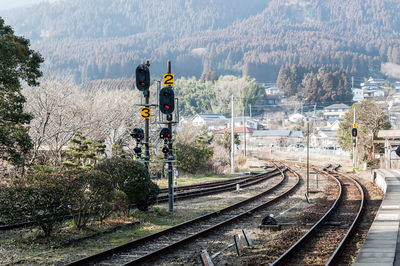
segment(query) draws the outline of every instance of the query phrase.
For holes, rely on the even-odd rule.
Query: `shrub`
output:
[[[67,173],[73,179],[70,186],[70,212],[73,217],[76,228],[80,229],[84,228],[91,217],[98,217],[103,220],[113,212],[112,200],[113,202],[113,191],[112,184],[107,175],[100,171],[91,170],[93,171],[71,171]]]
[[[114,158],[107,159],[98,164],[95,168],[96,169],[108,175],[109,179],[112,183],[115,189],[123,191],[126,195],[130,204],[135,204],[141,210],[147,210],[150,205],[155,203],[159,190],[158,186],[150,180],[149,174],[144,165],[138,162],[126,158],[112,157]]]
[[[177,162],[180,169],[186,172],[191,173],[195,173],[200,170],[204,170],[206,168],[209,161],[213,154],[213,151],[211,147],[201,146],[197,144],[189,143],[176,143],[176,150]]]
[[[1,189],[0,194],[0,214],[1,220],[10,223],[14,223],[24,221],[31,221],[35,224],[41,227],[46,236],[49,236],[57,223],[62,221],[68,214],[69,193],[68,189],[70,180],[62,174],[56,173],[54,174],[38,174],[15,181],[11,186]]]

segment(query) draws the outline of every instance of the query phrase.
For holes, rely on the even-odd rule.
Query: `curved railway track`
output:
[[[314,224],[311,229],[307,232],[283,254],[275,261],[270,265],[319,265],[323,264],[328,265],[332,264],[336,259],[346,241],[359,220],[361,211],[363,210],[364,202],[364,193],[362,188],[358,182],[351,177],[341,174],[336,171],[340,166],[335,166],[325,167],[323,173],[327,175],[335,181],[339,187],[338,197],[331,207],[321,219]]]
[[[275,185],[255,196],[215,212],[200,217],[165,230],[139,239],[88,257],[73,262],[67,265],[86,265],[90,264],[125,265],[138,265],[149,261],[164,253],[174,250],[178,247],[186,244],[200,237],[206,236],[217,229],[230,224],[234,222],[274,203],[278,200],[292,192],[298,185],[301,179],[296,174],[296,182],[288,188],[284,184],[287,179],[285,172],[289,170],[286,168],[282,169],[278,168],[279,182]],[[282,190],[284,191],[271,197],[272,194]]]
[[[245,177],[235,181],[231,182],[227,182],[221,183],[223,182],[211,183],[204,183],[204,186],[198,185],[197,189],[176,194],[174,194],[174,200],[190,199],[195,197],[199,197],[218,193],[235,190],[238,183],[242,188],[254,185],[264,181],[274,175],[279,174],[280,170],[277,168],[273,169],[273,170],[263,173],[252,176]],[[168,195],[162,195],[157,197],[157,203],[168,202]],[[191,188],[187,188],[188,191]]]

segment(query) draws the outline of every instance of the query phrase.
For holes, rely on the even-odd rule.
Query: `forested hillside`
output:
[[[382,62],[400,63],[400,2],[396,0],[348,0],[344,1],[326,0],[295,0],[291,1],[273,0],[267,1],[251,0],[245,1],[235,0],[225,1],[209,0],[201,1],[179,0],[71,0],[39,4],[31,8],[3,11],[0,15],[6,19],[6,23],[13,25],[17,33],[32,39],[32,46],[43,54],[46,59],[44,69],[46,73],[70,75],[79,81],[108,78],[133,78],[134,67],[146,59],[150,59],[153,76],[165,72],[166,60],[172,60],[173,72],[180,76],[199,76],[213,70],[217,75],[226,74],[249,75],[260,81],[275,81],[282,65],[301,65],[309,67],[325,66],[363,76],[379,71]]]

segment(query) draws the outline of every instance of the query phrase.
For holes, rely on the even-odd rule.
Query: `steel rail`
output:
[[[230,178],[226,180],[220,180],[212,182],[201,183],[189,185],[179,186],[174,187],[175,192],[187,190],[199,188],[203,188],[221,185],[222,184],[234,183],[239,181],[254,178],[264,173],[260,173],[258,174],[252,174],[238,177],[234,178]],[[168,192],[168,188],[162,188],[161,190],[160,188],[160,193],[166,193]]]
[[[288,249],[277,259],[272,263],[270,264],[271,266],[275,265],[279,265],[283,264],[284,260],[288,259],[311,235],[315,230],[316,228],[326,221],[326,220],[333,212],[337,207],[342,196],[343,191],[342,186],[339,180],[335,177],[331,175],[327,175],[330,177],[336,182],[339,188],[339,192],[337,198],[331,206],[329,210],[325,213],[323,217],[318,220],[307,232]]]
[[[251,209],[222,222],[221,222],[198,233],[190,236],[180,241],[176,242],[171,245],[156,251],[124,264],[124,266],[131,265],[139,265],[148,261],[159,255],[163,254],[191,241],[200,237],[205,236],[217,229],[232,223],[248,215],[250,215],[258,210],[266,207],[270,205],[276,201],[287,195],[291,192],[296,188],[300,181],[299,176],[295,173],[297,180],[295,184],[288,190],[284,192],[270,200]],[[276,168],[280,170],[281,174],[285,179],[285,173],[280,168]],[[287,170],[292,172],[288,167]],[[281,183],[277,185],[278,187]]]
[[[252,201],[268,194],[272,192],[282,185],[283,181],[285,180],[284,173],[286,169],[283,170],[279,169],[279,173],[282,177],[279,183],[275,185],[267,190],[253,197],[232,205],[225,208],[209,214],[207,214],[189,221],[185,222],[170,228],[141,238],[127,243],[104,251],[81,259],[67,264],[68,265],[86,265],[90,263],[94,263],[108,258],[115,254],[121,253],[125,251],[142,245],[149,241],[154,240],[160,237],[179,230],[190,226],[202,221],[205,221],[211,218],[217,217],[222,214],[231,210],[233,210]],[[134,264],[152,258],[157,254],[160,254],[165,252],[176,247],[176,246],[181,245],[193,239],[193,236],[190,236],[174,243],[168,247],[162,248],[156,251],[151,255],[144,257],[135,260]],[[208,231],[213,230],[223,225],[218,223],[213,229],[209,229]],[[243,215],[249,214],[254,210],[245,211]],[[201,233],[205,235],[205,232]]]
[[[329,170],[324,168],[323,174],[324,173],[335,180],[340,183],[340,195],[332,206],[320,220],[305,234],[295,243],[283,254],[276,260],[269,265],[279,265],[284,264],[284,261],[294,254],[292,253],[299,248],[311,235],[316,229],[319,226],[331,215],[336,208],[339,201],[342,196],[342,186],[340,181],[333,175],[337,175],[347,179],[354,183],[360,192],[361,199],[359,208],[357,214],[352,223],[348,229],[346,233],[338,245],[335,250],[329,258],[325,265],[331,265],[335,259],[336,260],[338,255],[342,249],[349,236],[353,232],[355,225],[359,222],[364,205],[364,192],[361,186],[357,181],[350,177],[344,175],[337,172],[337,169],[341,167],[339,164],[337,167],[331,166],[333,170]]]
[[[338,255],[342,249],[345,243],[349,236],[353,231],[355,227],[355,226],[359,221],[361,216],[361,212],[363,211],[365,201],[364,198],[365,198],[364,191],[362,187],[358,181],[353,178],[339,173],[334,173],[348,179],[354,183],[358,188],[360,192],[361,196],[361,201],[359,209],[357,213],[356,217],[350,227],[342,240],[339,244],[337,248],[331,256],[328,261],[325,265],[331,265],[334,260],[336,260]]]
[[[262,182],[277,173],[278,169],[273,170],[265,173],[260,174],[255,177],[248,179],[235,183],[226,184],[202,189],[194,191],[185,192],[174,195],[174,200],[178,200],[197,197],[209,195],[218,193],[226,191],[235,190],[238,183],[242,188],[247,187]],[[168,196],[164,195],[157,198],[157,203],[160,203],[168,201]]]

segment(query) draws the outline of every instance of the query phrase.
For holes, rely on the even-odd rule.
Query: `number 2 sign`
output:
[[[164,74],[163,77],[163,85],[174,85],[174,74]]]

